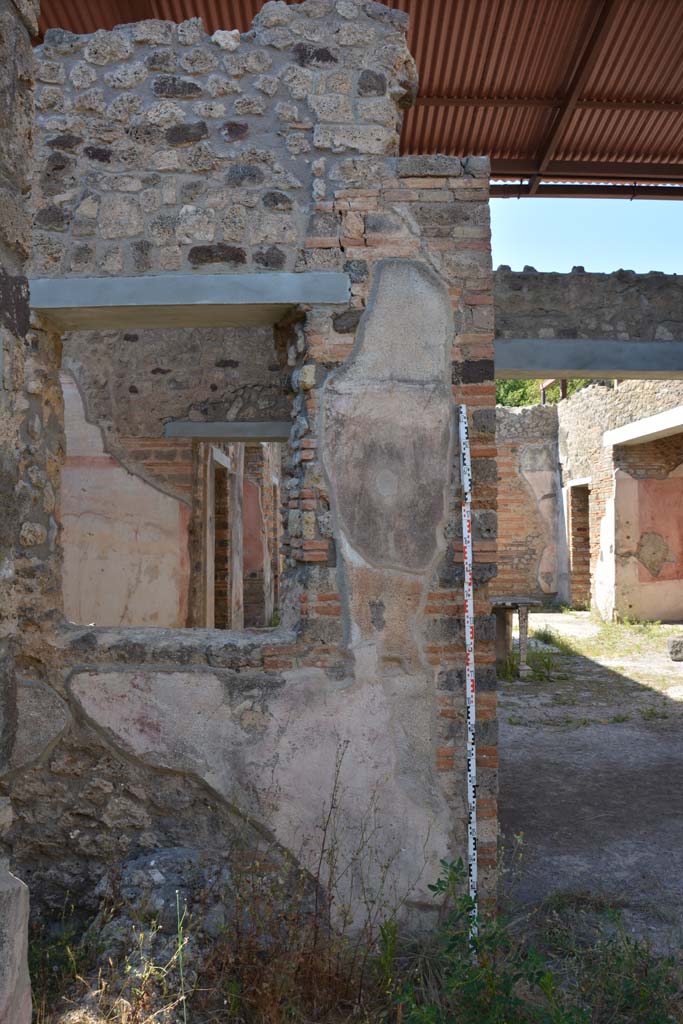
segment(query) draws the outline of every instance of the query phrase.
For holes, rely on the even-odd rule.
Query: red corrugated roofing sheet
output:
[[[431,105],[420,101],[406,115],[402,140],[403,152],[489,153],[494,174],[530,179],[545,153],[552,128],[570,94],[573,78],[590,48],[593,31],[605,10],[614,15],[592,54],[591,68],[577,97],[577,105],[548,160],[542,179],[557,178],[563,170],[565,180],[635,182],[663,179],[683,185],[683,0],[385,0],[387,5],[410,14],[409,43],[420,72],[420,97],[432,99]],[[220,27],[247,30],[262,0],[42,0],[41,30],[60,26],[80,33],[148,17],[177,20],[200,15],[210,33]],[[572,163],[570,175],[557,162]]]

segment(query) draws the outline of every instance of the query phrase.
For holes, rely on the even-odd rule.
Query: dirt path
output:
[[[599,894],[623,909],[625,926],[663,948],[683,946],[683,664],[671,663],[666,652],[666,636],[682,627],[595,625],[586,613],[532,615],[531,629],[552,643],[533,643],[534,679],[500,683],[500,798],[502,835],[509,850],[513,834],[524,833],[524,852],[513,894],[517,903],[527,907],[547,898],[586,893]]]

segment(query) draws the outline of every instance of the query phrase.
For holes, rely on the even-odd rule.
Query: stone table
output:
[[[518,612],[519,624],[519,676],[522,677],[530,674],[532,670],[527,663],[528,618],[529,608],[541,606],[542,601],[523,596],[491,598],[492,610],[496,619],[496,659],[498,663],[506,661],[512,652],[512,619],[514,611]]]

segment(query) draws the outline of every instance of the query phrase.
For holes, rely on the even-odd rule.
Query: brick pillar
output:
[[[311,308],[293,332],[289,353],[296,352],[294,416],[288,496],[288,565],[299,567],[303,636],[310,645],[310,663],[328,667],[354,656],[356,676],[377,671],[380,680],[392,671],[412,672],[432,689],[435,720],[430,736],[432,768],[449,810],[449,856],[464,855],[466,833],[464,692],[463,583],[456,440],[451,451],[451,465],[443,464],[442,481],[448,484],[449,503],[444,526],[445,544],[426,589],[417,575],[394,579],[395,604],[370,551],[367,571],[354,568],[356,555],[341,550],[339,499],[329,493],[339,486],[330,452],[345,436],[331,433],[330,414],[321,412],[340,369],[357,363],[358,332],[369,331],[375,276],[388,259],[430,272],[449,295],[453,317],[450,358],[451,408],[465,402],[469,412],[474,480],[473,506],[477,684],[478,688],[479,856],[483,900],[494,900],[497,841],[497,741],[494,624],[490,611],[488,584],[496,575],[497,524],[496,507],[495,386],[493,376],[493,310],[488,211],[488,162],[484,159],[408,157],[386,162],[384,177],[377,184],[338,188],[331,199],[317,203],[317,213],[338,217],[339,237],[312,235],[307,244],[316,251],[342,246],[353,284],[350,306],[342,310]],[[377,403],[383,402],[392,386],[391,348],[377,382]],[[413,353],[417,366],[430,338],[418,332]],[[410,472],[409,437],[396,437],[397,444],[408,446],[398,460]],[[418,507],[405,535],[424,529]],[[361,474],[368,451],[359,437],[357,472]],[[425,377],[424,402],[428,402],[431,386]],[[354,640],[359,631],[366,639],[365,647]],[[434,494],[423,494],[426,509]],[[427,323],[433,310],[424,308]],[[370,417],[372,402],[364,401]],[[390,436],[379,443],[391,446]],[[421,416],[414,419],[417,433]]]

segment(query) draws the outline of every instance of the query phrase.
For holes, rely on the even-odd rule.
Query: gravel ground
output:
[[[665,638],[682,627],[597,625],[586,612],[533,614],[529,628],[542,636],[531,643],[535,678],[500,683],[500,791],[501,825],[505,844],[509,851],[514,834],[523,834],[523,856],[516,868],[513,900],[524,909],[547,899],[582,893],[604,896],[621,909],[626,927],[635,934],[649,938],[657,949],[683,948],[683,664],[669,661]]]

